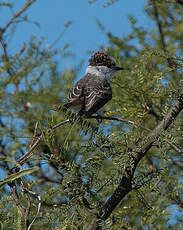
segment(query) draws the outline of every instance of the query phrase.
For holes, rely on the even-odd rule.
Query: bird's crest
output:
[[[96,51],[92,57],[91,55],[91,58],[89,60],[89,65],[92,66],[105,66],[111,68],[109,67],[115,66],[115,62],[111,59],[111,57],[104,52],[102,51]]]

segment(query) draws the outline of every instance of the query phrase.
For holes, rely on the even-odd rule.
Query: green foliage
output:
[[[30,174],[38,170],[39,169],[34,168],[30,168],[30,169],[23,170],[20,172],[12,174],[4,179],[0,181],[0,188],[4,186],[4,185],[17,179],[28,174]]]
[[[117,64],[124,67],[124,71],[118,74],[112,79],[113,99],[105,107],[104,116],[115,116],[129,120],[141,125],[130,125],[122,122],[105,120],[99,125],[97,121],[77,116],[63,107],[66,95],[78,73],[76,69],[67,69],[60,71],[60,64],[69,53],[67,49],[69,45],[65,45],[62,50],[54,50],[52,46],[46,48],[44,39],[38,41],[35,37],[31,37],[16,54],[8,53],[8,61],[3,53],[0,57],[0,99],[0,133],[1,137],[0,146],[1,157],[0,166],[3,173],[17,165],[16,160],[20,157],[32,146],[32,142],[42,135],[42,139],[38,146],[33,150],[33,157],[28,160],[26,164],[30,169],[13,174],[0,183],[6,184],[11,180],[15,180],[19,201],[22,206],[27,207],[26,193],[20,192],[21,185],[16,178],[21,178],[26,188],[40,195],[42,205],[41,210],[33,226],[36,229],[60,229],[64,230],[89,229],[90,225],[100,209],[118,186],[127,166],[131,167],[134,163],[132,156],[134,149],[138,149],[149,140],[149,132],[157,126],[183,90],[182,81],[183,52],[182,41],[182,23],[183,19],[182,6],[176,1],[147,1],[145,8],[147,14],[154,23],[153,28],[146,29],[138,25],[137,21],[133,16],[129,16],[132,32],[126,36],[120,37],[114,36],[110,31],[106,35],[109,40],[109,46],[105,48],[108,53],[115,58]],[[169,222],[173,204],[182,210],[182,181],[181,177],[182,163],[182,147],[183,117],[181,113],[170,127],[156,139],[153,146],[137,166],[132,182],[132,191],[127,194],[108,219],[100,222],[101,229],[109,229],[113,230],[124,229],[182,229],[182,223],[177,216],[177,221],[174,226],[170,226]],[[1,228],[5,229],[24,228],[26,222],[15,203],[7,186],[1,188],[0,220]],[[29,224],[34,217],[38,203],[37,198],[31,197],[31,208],[28,216]],[[67,119],[71,121],[57,128],[53,128],[56,124]],[[73,23],[69,21],[65,26],[65,30]],[[116,1],[108,1],[106,7],[115,2]],[[158,10],[158,18],[156,18],[155,12],[156,6]],[[1,3],[0,7],[5,7],[6,3]],[[34,167],[39,169],[33,174]],[[24,176],[32,172],[32,176]],[[103,28],[101,22],[99,27]]]

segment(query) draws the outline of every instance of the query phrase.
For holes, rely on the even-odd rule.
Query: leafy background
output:
[[[148,137],[148,129],[154,129],[167,112],[182,91],[181,77],[182,59],[182,15],[183,3],[179,1],[139,1],[129,1],[125,4],[123,1],[85,2],[70,1],[64,2],[36,1],[26,12],[16,19],[5,31],[1,31],[1,45],[6,44],[7,57],[1,48],[0,81],[0,125],[1,179],[5,178],[9,170],[18,163],[14,162],[30,148],[32,140],[42,133],[43,139],[28,162],[23,165],[23,169],[32,168],[40,169],[29,176],[25,176],[3,187],[0,192],[2,197],[1,202],[0,216],[2,229],[25,229],[34,217],[38,206],[38,199],[34,196],[27,197],[25,191],[21,192],[23,182],[25,189],[33,191],[41,197],[42,203],[41,209],[32,229],[88,229],[94,217],[118,185],[127,163],[132,158],[128,151],[144,143]],[[181,217],[182,213],[182,115],[181,113],[171,127],[162,133],[153,146],[137,167],[132,184],[133,190],[126,196],[107,220],[100,223],[102,229],[182,229]],[[105,116],[113,116],[130,120],[141,125],[131,125],[121,122],[103,121],[97,134],[94,128],[99,124],[94,120],[85,121],[81,119],[65,125],[57,129],[51,129],[55,124],[70,117],[70,113],[54,109],[64,103],[68,91],[73,82],[84,74],[86,62],[92,51],[97,49],[103,49],[116,59],[117,63],[127,69],[121,74],[117,74],[112,81],[113,95],[113,100],[105,106]],[[7,1],[0,3],[1,21],[1,29],[8,23],[11,18],[27,2],[13,4]],[[15,185],[17,193],[18,203],[16,207],[11,188]],[[27,216],[20,211],[19,204],[23,207],[30,212]],[[88,130],[88,122],[93,123]],[[31,204],[31,209],[27,209],[27,204]],[[128,13],[132,15],[127,17]]]

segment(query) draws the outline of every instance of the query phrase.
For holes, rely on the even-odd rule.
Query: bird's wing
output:
[[[68,95],[68,103],[64,105],[68,108],[76,106],[81,106],[80,110],[80,114],[92,114],[105,105],[112,97],[112,91],[109,83],[104,79],[97,78],[90,76],[86,76],[77,82],[73,88],[71,90]]]
[[[81,108],[84,102],[84,93],[83,95],[84,89],[84,84],[83,79],[81,79],[73,86],[68,94],[68,104],[67,102],[64,106],[68,108],[71,107],[77,107],[80,106]]]
[[[85,98],[84,96],[85,102],[85,106],[84,110],[90,114],[96,113],[99,109],[103,107],[112,97],[112,91],[109,83],[104,79],[95,79],[97,80],[90,84],[85,88],[85,94],[84,92]]]

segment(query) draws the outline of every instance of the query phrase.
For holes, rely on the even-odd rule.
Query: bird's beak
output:
[[[116,66],[113,66],[112,69],[116,71],[123,70],[124,70],[124,68]]]

